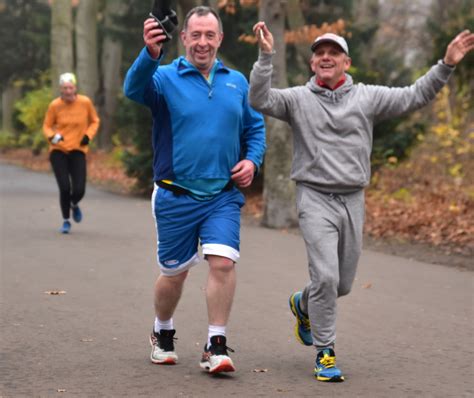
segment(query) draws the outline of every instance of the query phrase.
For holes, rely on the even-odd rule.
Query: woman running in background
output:
[[[76,76],[71,73],[64,73],[59,77],[60,96],[51,102],[46,113],[43,125],[43,131],[49,142],[50,160],[60,192],[60,203],[63,220],[60,232],[66,234],[70,232],[71,226],[70,220],[71,209],[73,220],[77,223],[81,222],[83,216],[78,204],[85,194],[86,176],[86,154],[88,150],[88,145],[97,132],[100,120],[92,102],[88,97],[77,93]]]

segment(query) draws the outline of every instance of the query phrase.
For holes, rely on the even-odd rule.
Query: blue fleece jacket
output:
[[[153,165],[155,181],[164,180],[178,181],[191,180],[230,180],[231,170],[241,159],[251,160],[257,167],[261,165],[265,148],[265,129],[262,115],[251,108],[248,102],[248,83],[243,74],[225,67],[219,59],[212,82],[208,82],[200,72],[183,57],[176,58],[170,65],[160,66],[161,57],[157,60],[150,57],[145,47],[126,74],[124,85],[124,92],[127,97],[150,108],[153,118],[152,141],[154,153]]]

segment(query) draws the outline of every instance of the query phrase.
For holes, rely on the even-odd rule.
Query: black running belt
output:
[[[156,181],[156,184],[160,187],[164,189],[168,190],[176,194],[177,195],[188,195],[192,193],[188,190],[184,188],[180,187],[176,185],[166,183],[162,181]],[[232,189],[234,185],[233,181],[229,179],[229,181],[222,190],[223,191],[227,191]]]

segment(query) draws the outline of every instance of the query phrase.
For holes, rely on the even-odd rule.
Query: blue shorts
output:
[[[216,255],[228,258],[235,262],[239,259],[240,231],[240,210],[245,202],[243,194],[235,187],[230,190],[221,192],[212,199],[204,201],[197,200],[188,195],[179,195],[155,185],[152,197],[152,209],[157,232],[157,258],[162,274],[169,276],[176,275],[188,269],[199,262],[198,247],[200,241],[202,248],[203,256]]]

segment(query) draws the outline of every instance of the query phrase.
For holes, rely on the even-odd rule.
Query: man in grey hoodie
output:
[[[370,156],[372,148],[374,123],[418,109],[429,103],[447,82],[455,67],[474,46],[474,33],[462,31],[448,46],[444,57],[410,87],[398,88],[353,83],[351,76],[347,72],[351,64],[348,46],[343,37],[330,33],[318,37],[311,46],[312,54],[310,65],[314,75],[305,85],[284,89],[271,88],[273,37],[264,22],[258,22],[253,29],[260,47],[259,56],[251,72],[249,97],[251,106],[265,114],[288,122],[292,128],[294,144],[291,178],[296,181],[296,201],[300,227],[306,245],[309,267],[310,282],[303,290],[290,295],[290,307],[296,318],[295,335],[302,344],[317,347],[314,375],[320,381],[344,381],[344,376],[337,366],[334,348],[336,336],[336,299],[348,294],[354,281],[358,261],[361,253],[364,216],[364,189],[370,182]]]

